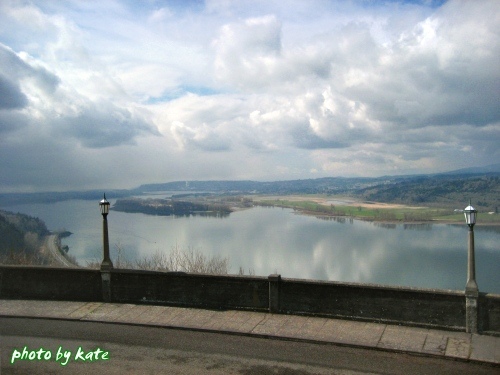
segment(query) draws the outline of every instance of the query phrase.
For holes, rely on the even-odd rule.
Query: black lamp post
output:
[[[99,202],[100,210],[103,217],[103,260],[101,264],[101,270],[105,271],[109,270],[113,268],[112,262],[110,258],[109,248],[108,227],[107,220],[107,216],[109,212],[110,204],[106,199],[105,193],[104,198]]]
[[[464,210],[465,220],[469,228],[468,235],[468,263],[467,282],[465,291],[466,299],[466,332],[471,333],[478,333],[478,328],[477,320],[478,312],[478,301],[479,293],[477,283],[475,277],[475,270],[474,235],[473,228],[476,222],[477,214],[478,211],[470,204]]]

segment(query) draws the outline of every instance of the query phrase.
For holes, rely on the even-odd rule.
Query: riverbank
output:
[[[419,223],[462,224],[464,219],[462,212],[450,208],[410,206],[399,204],[365,201],[360,201],[347,197],[343,197],[311,195],[294,195],[290,196],[263,196],[253,197],[254,205],[263,206],[289,208],[302,214],[325,218],[350,218],[358,220],[391,223],[415,224]],[[500,225],[500,214],[479,212],[478,217],[478,225]]]

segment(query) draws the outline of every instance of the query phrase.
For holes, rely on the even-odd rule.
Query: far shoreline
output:
[[[376,223],[391,224],[413,224],[417,225],[422,224],[435,224],[458,225],[464,225],[466,224],[457,221],[449,220],[432,219],[427,221],[423,220],[415,221],[393,220],[386,220],[373,218],[363,217],[334,215],[330,215],[326,213],[319,213],[314,211],[310,211],[298,209],[294,209],[297,213],[309,216],[314,216],[318,218],[328,218],[349,219],[370,222]],[[492,221],[494,222],[482,221],[475,224],[475,227],[480,226],[500,226],[500,222]],[[279,208],[279,205],[274,207]],[[287,207],[281,207],[284,208],[289,208]]]
[[[271,195],[254,197],[254,206],[268,206],[286,208],[292,209],[300,214],[322,218],[348,219],[387,224],[435,224],[458,225],[465,225],[464,221],[457,218],[455,219],[438,218],[432,214],[440,210],[444,211],[452,209],[441,207],[413,206],[393,203],[389,203],[366,201],[359,201],[351,197],[293,195],[287,196]],[[373,216],[373,211],[394,215],[406,210],[410,213],[418,213],[423,211],[425,214],[429,215],[429,219],[417,218],[414,220],[407,220],[396,218],[379,217]],[[495,220],[484,220],[489,214],[485,213],[480,213],[481,216],[475,226],[500,226],[500,219],[497,214],[490,214],[496,217]],[[352,212],[352,208],[363,209],[371,215],[359,215],[339,214],[333,210],[339,207],[343,211]],[[315,205],[321,210],[311,210],[300,206],[308,203]],[[454,216],[463,215],[462,213],[455,213],[449,216]],[[325,211],[330,206],[333,212]],[[441,212],[439,216],[443,216]]]

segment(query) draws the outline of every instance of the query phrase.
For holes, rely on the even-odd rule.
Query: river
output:
[[[166,217],[111,211],[108,217],[111,257],[116,257],[119,248],[123,256],[132,260],[150,255],[157,251],[168,252],[175,247],[196,249],[208,256],[217,255],[230,258],[230,273],[237,273],[240,267],[257,275],[280,273],[283,277],[382,284],[415,287],[463,290],[466,282],[467,258],[467,225],[428,224],[414,225],[394,224],[388,225],[347,219],[331,220],[298,214],[289,209],[255,207],[232,213],[226,218],[196,216],[184,217]],[[6,207],[1,209],[37,216],[45,221],[50,230],[66,229],[74,234],[61,240],[67,246],[82,266],[88,261],[102,259],[102,220],[97,201],[72,200],[48,204],[30,204]],[[500,294],[500,226],[475,226],[476,272],[480,291]]]

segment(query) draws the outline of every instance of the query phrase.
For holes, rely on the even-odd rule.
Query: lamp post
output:
[[[478,301],[479,293],[477,283],[475,277],[475,265],[474,242],[474,235],[473,228],[476,222],[477,212],[470,203],[464,210],[465,220],[469,228],[468,235],[468,263],[467,282],[465,291],[466,301],[466,333],[478,333]]]
[[[101,264],[101,271],[108,271],[113,268],[112,260],[110,259],[109,246],[108,229],[107,216],[109,212],[110,203],[106,199],[105,193],[104,198],[99,202],[100,210],[103,217],[103,260]]]

